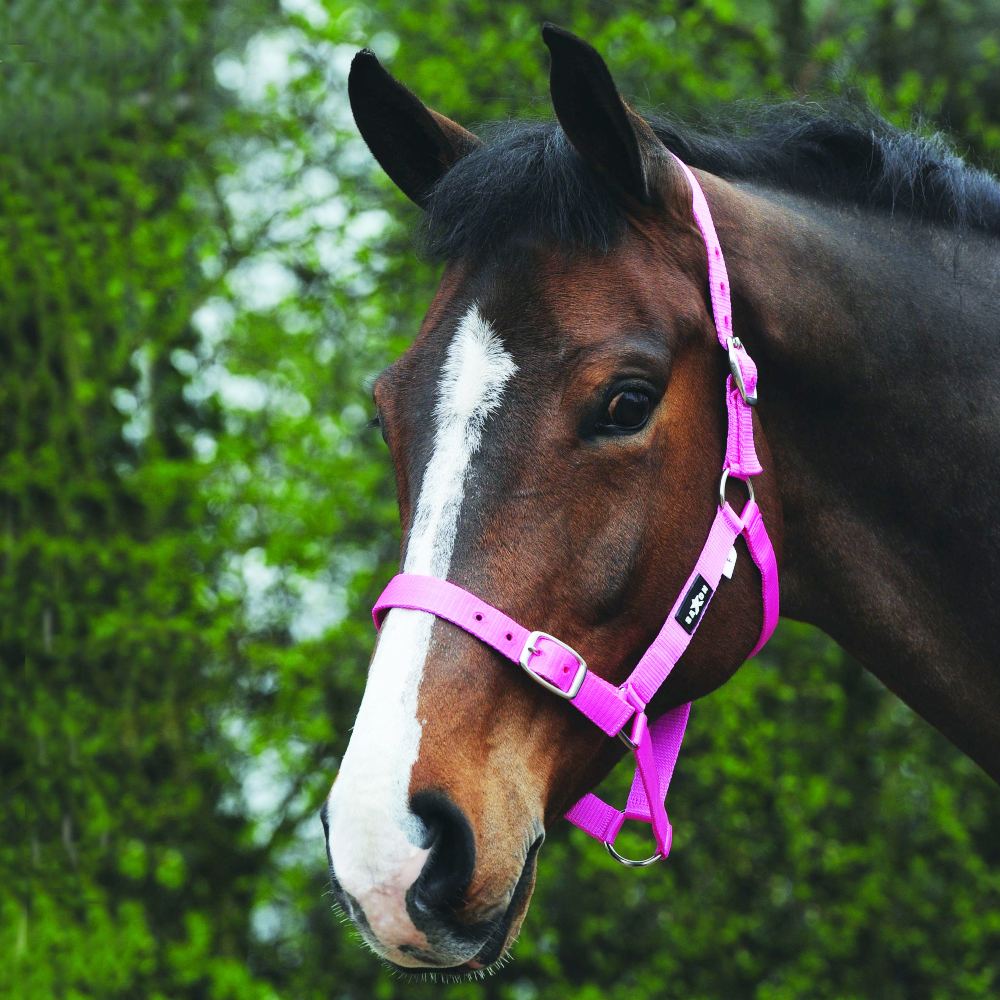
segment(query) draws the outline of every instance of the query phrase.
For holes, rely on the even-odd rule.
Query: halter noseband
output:
[[[399,574],[391,580],[372,609],[377,629],[390,608],[421,610],[458,626],[524,669],[532,679],[571,704],[609,736],[618,736],[634,752],[636,771],[625,810],[617,810],[589,792],[566,813],[566,819],[603,843],[613,858],[630,867],[642,867],[668,856],[673,836],[664,803],[690,712],[690,703],[676,707],[650,724],[644,711],[686,649],[723,577],[731,578],[736,562],[735,540],[741,534],[761,575],[763,614],[762,632],[750,656],[755,655],[769,639],[777,623],[779,603],[778,569],[774,551],[754,495],[751,477],[762,472],[754,447],[751,407],[756,403],[757,367],[732,331],[732,311],[727,270],[708,204],[698,181],[688,167],[674,155],[691,186],[694,216],[706,246],[712,311],[719,342],[727,352],[731,371],[726,383],[728,422],[726,450],[719,490],[719,506],[701,554],[660,631],[625,682],[617,687],[590,671],[582,656],[557,638],[543,631],[531,631],[469,592],[445,580],[413,574]],[[626,819],[650,823],[657,852],[640,862],[622,858],[613,845]],[[750,498],[739,514],[726,502],[725,489],[729,476],[745,481]]]

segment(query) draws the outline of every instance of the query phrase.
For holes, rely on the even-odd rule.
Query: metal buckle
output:
[[[724,468],[722,472],[719,488],[719,507],[725,506],[726,501],[726,487],[730,472],[728,468]],[[751,477],[746,478],[738,477],[744,482],[748,490],[750,501],[755,501],[755,493]]]
[[[519,658],[519,663],[532,679],[542,686],[558,696],[567,700],[572,700],[580,691],[588,669],[585,661],[581,655],[567,644],[548,633],[541,631],[533,631],[529,635]],[[550,641],[572,655],[578,662],[577,670],[570,688],[565,691],[539,675],[530,667],[531,657],[541,650],[536,650],[534,644],[540,637]]]
[[[727,351],[730,368],[736,385],[745,403],[752,407],[757,404],[757,397],[756,392],[748,396],[745,384],[743,373],[739,363],[739,352],[743,350],[743,345],[738,337],[730,337],[727,342]]]

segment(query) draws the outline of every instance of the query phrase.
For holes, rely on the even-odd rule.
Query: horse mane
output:
[[[660,140],[687,163],[733,181],[747,181],[833,203],[850,204],[870,211],[904,214],[920,221],[1000,235],[1000,182],[987,171],[967,165],[941,133],[921,134],[896,128],[868,106],[843,104],[831,111],[803,101],[733,109],[706,126],[692,127],[666,115],[647,118]],[[610,251],[621,235],[627,222],[609,187],[581,161],[556,122],[515,121],[486,125],[480,131],[484,145],[462,159],[439,181],[429,200],[421,243],[434,260],[479,254],[517,239],[553,241],[567,250]]]

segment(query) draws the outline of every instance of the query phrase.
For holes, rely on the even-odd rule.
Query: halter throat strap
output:
[[[726,350],[731,370],[726,382],[728,429],[717,510],[700,555],[658,634],[625,682],[616,686],[592,671],[578,651],[544,631],[531,631],[497,608],[447,580],[405,573],[393,577],[372,609],[376,629],[393,607],[421,611],[445,620],[469,633],[527,672],[532,679],[571,704],[607,735],[620,737],[635,755],[635,776],[625,809],[616,809],[589,792],[565,814],[572,823],[603,842],[614,858],[629,866],[644,866],[669,855],[673,831],[666,812],[665,800],[689,716],[691,703],[678,706],[650,723],[645,710],[691,642],[722,580],[732,575],[736,559],[735,540],[742,536],[762,579],[762,629],[750,656],[757,654],[773,633],[779,613],[778,569],[775,554],[754,495],[751,478],[762,471],[754,448],[752,410],[757,395],[757,367],[734,334],[728,272],[707,201],[693,172],[675,156],[692,189],[692,211],[705,243],[713,318],[720,345]],[[650,824],[657,852],[640,862],[622,858],[613,845],[625,820],[639,820]],[[751,498],[738,514],[726,500],[725,487],[729,476],[745,481]]]

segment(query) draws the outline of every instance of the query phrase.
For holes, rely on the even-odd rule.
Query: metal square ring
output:
[[[567,700],[572,700],[579,692],[582,686],[588,670],[585,660],[577,651],[551,634],[541,631],[534,631],[529,634],[519,658],[519,663],[533,680],[553,693]],[[531,658],[536,651],[534,643],[542,637],[560,647],[576,659],[578,663],[577,671],[568,690],[564,690],[536,673],[531,666]]]

